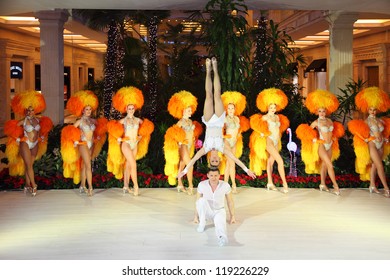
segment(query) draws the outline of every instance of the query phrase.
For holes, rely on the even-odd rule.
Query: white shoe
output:
[[[204,232],[205,226],[204,224],[199,224],[197,228],[197,232],[201,233]]]
[[[225,246],[228,242],[227,238],[222,236],[219,236],[218,240],[218,244],[220,247]]]

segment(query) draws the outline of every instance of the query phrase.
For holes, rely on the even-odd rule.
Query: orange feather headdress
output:
[[[367,88],[362,90],[357,94],[355,98],[355,102],[359,110],[363,112],[363,113],[367,113],[369,108],[375,108],[377,111],[382,112],[386,112],[390,107],[390,99],[389,94],[388,94],[377,87],[369,87]]]
[[[323,108],[326,110],[327,115],[332,113],[336,111],[339,105],[339,102],[336,96],[332,93],[328,91],[320,89],[318,89],[314,91],[310,93],[309,93],[306,99],[305,105],[311,113],[316,114],[317,114],[318,109]]]
[[[242,94],[240,92],[234,91],[225,91],[221,96],[226,111],[228,105],[232,103],[235,107],[235,114],[240,116],[245,109],[246,105],[246,97]]]
[[[135,87],[131,86],[129,87],[123,87],[116,92],[112,99],[112,103],[114,108],[120,112],[124,114],[127,110],[127,106],[130,105],[134,105],[135,109],[141,109],[144,103],[144,98],[141,90]]]
[[[279,111],[283,109],[287,106],[288,102],[288,98],[282,90],[274,88],[267,88],[269,89],[265,89],[259,93],[256,100],[256,104],[258,108],[261,112],[267,112],[269,107],[269,105],[274,104],[276,105],[276,110]]]
[[[71,96],[67,103],[66,108],[68,110],[73,114],[77,116],[81,116],[85,107],[89,106],[91,107],[93,111],[97,109],[98,105],[98,99],[97,97],[92,91],[88,90],[83,90],[77,92]]]
[[[197,98],[189,92],[184,90],[182,90],[172,95],[168,103],[168,111],[173,117],[177,119],[181,119],[183,116],[183,112],[185,108],[191,107],[193,113],[195,112],[198,104],[197,102]]]
[[[11,107],[15,114],[20,116],[24,116],[26,111],[29,107],[33,108],[35,113],[38,114],[45,110],[46,106],[45,100],[43,94],[33,90],[29,90],[16,94],[14,97],[11,102]]]

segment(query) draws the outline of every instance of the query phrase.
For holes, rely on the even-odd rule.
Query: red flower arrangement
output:
[[[36,176],[35,179],[40,189],[72,189],[76,187],[71,179],[64,178],[61,174],[56,174],[55,176],[51,177]],[[138,176],[139,186],[142,188],[167,188],[171,187],[167,181],[167,176],[160,174],[147,174],[139,171]],[[290,188],[317,188],[320,183],[320,179],[319,175],[310,175],[306,176],[299,176],[297,177],[287,176],[287,181]],[[23,177],[15,177],[9,176],[8,169],[3,169],[0,173],[0,190],[23,190],[25,182]],[[94,188],[120,188],[124,185],[122,180],[118,180],[110,173],[104,174],[94,174],[93,179]],[[368,188],[368,182],[364,182],[359,179],[359,175],[355,174],[344,174],[342,175],[337,175],[336,178],[340,188]],[[255,179],[251,179],[247,174],[236,174],[237,185],[240,186],[258,187],[262,188],[266,186],[267,182],[267,177],[265,173]],[[194,170],[194,183],[195,187],[200,181],[207,179],[207,175]],[[273,181],[276,186],[282,186],[282,182],[279,176],[273,173]],[[331,182],[329,179],[325,182],[329,185]]]

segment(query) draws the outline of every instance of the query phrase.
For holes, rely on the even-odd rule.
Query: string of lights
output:
[[[266,36],[267,28],[267,22],[264,16],[259,19],[258,30],[256,37],[256,48],[254,56],[254,62],[253,73],[255,88],[258,93],[265,88],[267,84],[267,75],[264,75],[264,71],[267,59],[268,54],[266,50],[267,42]]]
[[[104,86],[104,91],[103,95],[104,107],[103,106],[104,113],[104,117],[111,120],[112,95],[113,97],[114,90],[116,66],[116,48],[117,48],[116,44],[117,32],[118,32],[117,27],[115,20],[112,20],[109,26],[108,33],[108,39],[105,66],[104,75],[105,73]]]
[[[122,28],[121,23],[117,23],[115,43],[116,43],[115,60],[115,69],[113,91],[111,95],[111,99],[115,92],[121,87],[122,87],[125,75],[125,70],[123,61],[125,54],[124,43],[122,35],[121,28]],[[116,110],[112,105],[111,108],[111,119],[119,119],[122,117],[120,112]]]
[[[157,80],[158,76],[157,59],[157,37],[158,25],[159,21],[157,16],[151,16],[149,23],[149,38],[148,42],[149,46],[148,71],[148,88],[149,110],[148,115],[152,121],[155,121],[157,109],[157,85],[158,87]]]

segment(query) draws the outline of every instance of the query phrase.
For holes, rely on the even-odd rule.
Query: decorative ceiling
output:
[[[354,25],[354,35],[371,33],[390,28],[390,0],[328,0],[324,1],[302,0],[244,0],[249,9],[254,11],[265,10],[302,10],[300,22],[305,17],[313,19],[313,12],[319,14],[318,20],[312,20],[311,24],[304,23],[302,28],[291,29],[289,33],[295,41],[294,47],[303,48],[327,43],[329,37],[328,24],[325,19],[321,19],[321,11],[334,11],[357,12],[359,20]],[[167,10],[177,11],[188,10],[199,10],[205,7],[208,0],[123,0],[66,0],[0,0],[0,26],[20,32],[26,32],[34,36],[39,36],[39,22],[34,16],[34,12],[42,10],[65,9],[92,9]],[[104,53],[106,47],[106,36],[101,32],[93,31],[74,20],[70,18],[65,25],[64,36],[64,42]],[[177,15],[171,15],[176,21],[181,20]],[[288,27],[293,23],[285,22],[283,26]]]
[[[64,9],[134,9],[157,10],[201,10],[209,0],[140,0],[113,0],[109,1],[105,0],[47,0],[0,0],[0,14],[5,15],[11,15],[28,12],[32,12],[42,10],[47,10],[59,8]],[[250,10],[335,10],[357,12],[372,12],[390,14],[390,0],[328,0],[324,1],[304,0],[244,0]]]

